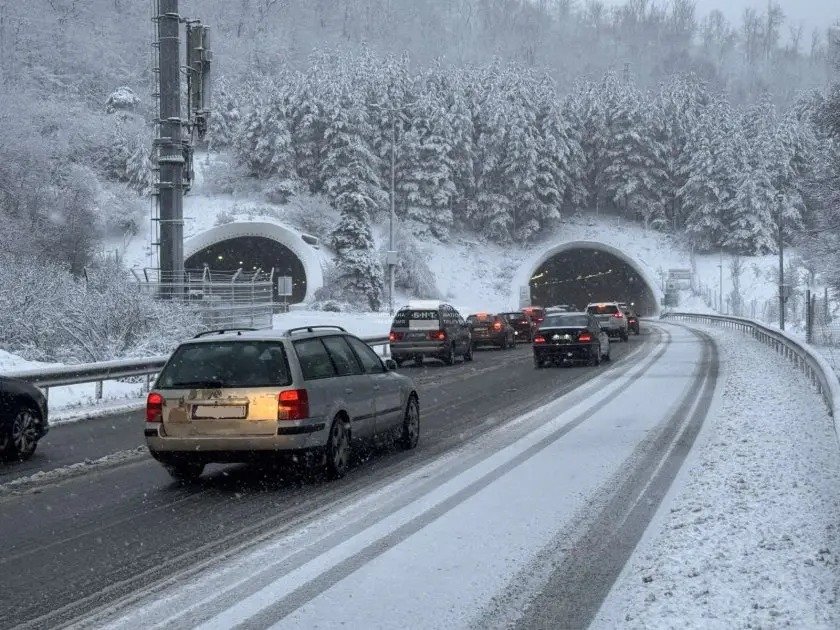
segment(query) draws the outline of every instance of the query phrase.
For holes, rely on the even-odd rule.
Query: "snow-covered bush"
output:
[[[429,269],[427,261],[428,256],[421,251],[414,236],[410,233],[401,230],[396,233],[395,244],[399,253],[399,261],[395,270],[395,286],[415,298],[422,299],[435,299],[440,297],[440,292],[436,285],[434,273]]]
[[[291,178],[281,178],[280,177],[270,179],[263,188],[263,192],[267,200],[273,203],[284,205],[288,203],[297,194],[299,187],[298,182]]]
[[[122,267],[112,259],[101,261],[87,270],[81,277],[72,276],[65,266],[32,258],[13,258],[4,255],[0,260],[0,301],[4,306],[0,311],[0,348],[32,360],[57,361],[70,363],[99,361],[131,356],[145,356],[169,352],[175,343],[199,329],[199,321],[194,313],[178,303],[157,301],[139,290]]]
[[[112,92],[108,97],[105,104],[106,112],[110,114],[119,110],[128,111],[134,111],[140,105],[141,101],[134,91],[129,86],[121,86]]]
[[[287,211],[287,219],[296,227],[302,231],[318,238],[323,242],[328,242],[339,220],[339,213],[333,208],[327,204],[326,200],[319,196],[297,197]]]

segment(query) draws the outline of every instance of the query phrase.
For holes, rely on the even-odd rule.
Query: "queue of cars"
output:
[[[329,478],[342,478],[350,463],[353,444],[360,440],[378,440],[389,437],[403,449],[413,449],[418,444],[420,429],[420,401],[413,379],[395,370],[409,360],[419,365],[431,357],[453,365],[458,357],[471,362],[475,349],[488,346],[506,350],[520,343],[531,343],[536,368],[569,363],[596,365],[611,358],[611,339],[628,340],[629,331],[639,335],[639,319],[630,303],[602,302],[589,304],[583,312],[568,304],[548,308],[532,307],[500,313],[473,313],[465,319],[452,305],[437,303],[405,306],[396,313],[387,339],[391,358],[382,358],[362,340],[338,326],[311,326],[280,331],[226,330],[204,332],[178,346],[162,368],[147,398],[144,435],[150,452],[176,480],[192,480],[201,475],[208,462],[246,462],[264,457],[285,457],[322,467]],[[29,459],[49,427],[46,397],[33,385],[17,379],[0,377],[0,459]]]

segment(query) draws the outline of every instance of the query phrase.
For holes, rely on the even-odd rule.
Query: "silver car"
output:
[[[258,457],[287,455],[323,466],[330,479],[344,476],[350,460],[352,442],[392,433],[401,447],[410,450],[418,444],[420,425],[419,399],[412,379],[394,372],[394,361],[381,359],[366,343],[336,326],[314,326],[284,331],[215,331],[181,344],[163,367],[147,399],[145,435],[150,453],[178,480],[196,479],[209,462],[248,462]]]
[[[623,311],[620,307],[617,302],[601,302],[597,303],[590,303],[586,309],[586,313],[595,317],[603,330],[611,337],[618,337],[623,341],[628,341],[628,321]]]

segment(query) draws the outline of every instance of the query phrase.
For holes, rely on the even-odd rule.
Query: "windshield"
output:
[[[161,373],[155,387],[177,389],[261,387],[276,387],[290,385],[291,379],[283,345],[275,342],[245,341],[205,342],[182,345],[174,354]]]

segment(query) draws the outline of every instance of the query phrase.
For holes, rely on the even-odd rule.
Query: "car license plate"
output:
[[[195,405],[193,408],[192,419],[244,419],[247,415],[247,409],[245,405]]]
[[[405,338],[409,340],[422,340],[426,338],[426,334],[414,332],[415,333],[408,333]]]

